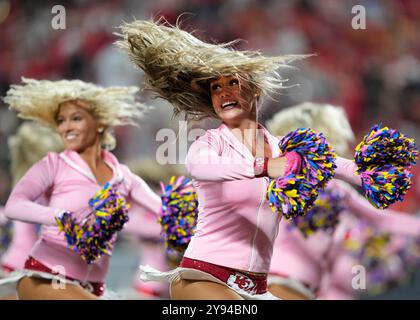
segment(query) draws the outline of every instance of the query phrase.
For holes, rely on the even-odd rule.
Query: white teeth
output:
[[[74,140],[76,137],[76,135],[72,134],[70,134],[66,136],[66,139],[69,140]]]
[[[235,101],[228,101],[222,104],[222,108],[223,108],[230,105],[235,105],[238,103]]]

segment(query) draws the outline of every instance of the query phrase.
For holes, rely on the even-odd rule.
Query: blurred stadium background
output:
[[[0,0],[0,95],[4,96],[10,85],[19,82],[22,76],[40,79],[80,79],[103,85],[141,85],[141,73],[133,68],[128,59],[113,46],[115,28],[123,21],[163,15],[170,23],[175,23],[178,16],[184,12],[182,26],[206,41],[225,42],[240,38],[239,49],[257,49],[268,55],[290,53],[316,53],[317,55],[299,64],[299,69],[288,75],[291,83],[300,83],[302,86],[285,91],[278,101],[267,101],[261,116],[262,123],[280,109],[305,101],[324,102],[344,107],[359,140],[372,124],[380,121],[420,140],[420,32],[420,0],[370,0],[348,1],[326,0],[148,0],[92,0],[42,1]],[[156,107],[140,123],[140,128],[118,128],[116,133],[119,144],[115,152],[122,162],[155,158],[158,143],[155,138],[159,128],[178,128],[177,119],[173,120],[170,106],[160,100],[150,100],[146,92],[141,98]],[[10,191],[9,156],[6,139],[15,132],[20,122],[4,103],[0,101],[0,204],[4,204]],[[115,253],[109,278],[110,288],[117,289],[129,285],[139,260],[130,253],[130,241],[121,241]],[[404,202],[392,208],[420,215],[419,166],[417,166],[413,185]],[[420,275],[417,271],[407,284],[378,298],[420,298]],[[351,27],[352,7],[358,4],[366,8],[366,30],[356,30]],[[53,5],[63,5],[66,10],[66,30],[54,30],[51,25]]]

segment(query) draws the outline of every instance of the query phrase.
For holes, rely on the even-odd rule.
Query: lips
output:
[[[77,136],[74,134],[67,134],[65,137],[65,138],[67,141],[71,141],[75,140]]]
[[[222,102],[221,108],[222,106],[222,110],[227,110],[237,107],[239,105],[237,101],[227,101],[223,103]]]

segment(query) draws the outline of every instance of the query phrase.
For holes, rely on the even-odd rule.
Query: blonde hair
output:
[[[61,152],[64,148],[61,138],[55,132],[48,128],[39,125],[33,122],[24,122],[19,127],[16,134],[8,138],[8,142],[11,158],[11,163],[10,167],[12,176],[12,182],[14,186],[17,183],[30,167],[40,160],[49,152]]]
[[[210,92],[208,86],[208,80],[228,75],[234,75],[243,80],[249,81],[250,87],[261,96],[269,95],[285,87],[284,83],[288,79],[283,79],[276,70],[281,67],[288,67],[289,62],[307,57],[309,55],[288,55],[273,57],[265,57],[257,51],[239,51],[228,48],[237,42],[235,41],[223,44],[209,44],[198,39],[191,34],[179,28],[179,24],[172,26],[162,19],[155,21],[145,21],[137,20],[120,26],[121,34],[116,34],[123,39],[116,42],[117,46],[127,53],[132,62],[145,72],[146,88],[155,93],[157,97],[163,98],[173,105],[175,115],[183,111],[186,115],[198,119],[206,117],[217,117],[212,106]]]
[[[22,78],[22,85],[12,85],[3,101],[8,104],[10,109],[15,110],[20,118],[34,120],[55,128],[56,126],[56,118],[60,105],[65,102],[72,101],[83,101],[87,103],[88,109],[99,124],[105,125],[107,129],[102,136],[102,146],[110,150],[115,147],[115,140],[111,133],[112,127],[119,125],[137,125],[134,121],[135,118],[141,118],[147,107],[136,100],[137,87],[110,87],[106,88],[78,80],[62,80],[58,81],[40,80]]]
[[[301,104],[287,108],[275,114],[272,119],[267,121],[267,128],[273,135],[284,136],[289,132],[302,127],[310,128],[316,131],[322,132],[327,140],[333,147],[338,154],[344,156],[349,152],[348,145],[350,142],[354,141],[355,137],[347,118],[343,108],[334,106],[327,104],[322,104],[306,102]]]

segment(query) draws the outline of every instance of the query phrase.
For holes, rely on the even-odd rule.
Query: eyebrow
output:
[[[81,115],[83,114],[79,111],[76,111],[67,116],[71,117],[77,115]],[[59,114],[57,115],[57,119],[61,117],[65,117],[63,115]]]

